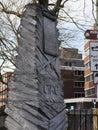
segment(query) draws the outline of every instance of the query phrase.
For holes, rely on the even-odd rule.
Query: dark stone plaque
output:
[[[45,53],[50,55],[57,56],[59,55],[58,46],[57,34],[56,30],[57,32],[56,27],[56,22],[46,17],[44,17],[44,49]]]

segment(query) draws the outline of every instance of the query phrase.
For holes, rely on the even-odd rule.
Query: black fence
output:
[[[68,126],[67,130],[98,130],[98,110],[97,109],[93,110],[95,109],[90,109],[86,110],[72,110],[68,111]]]

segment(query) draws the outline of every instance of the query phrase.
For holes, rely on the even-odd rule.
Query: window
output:
[[[74,70],[74,75],[77,76],[83,76],[84,75],[84,71],[76,70],[75,72]]]
[[[74,87],[79,87],[80,88],[84,87],[84,81],[75,81],[74,83]]]
[[[85,91],[85,96],[87,96],[85,97],[90,96],[95,94],[95,88],[90,88],[92,89],[89,89]]]
[[[85,64],[85,69],[89,69],[90,67],[90,62],[89,62]]]
[[[89,47],[85,52],[85,56],[88,56],[90,51]]]
[[[72,62],[72,66],[76,66],[76,62]]]
[[[81,97],[84,97],[86,95],[82,92],[78,92],[74,93],[74,95],[75,98]]]
[[[89,82],[93,80],[93,75],[92,74],[86,77],[85,78],[85,82]]]
[[[76,66],[76,62],[65,62],[65,66]]]
[[[71,66],[71,62],[65,62],[65,66]]]

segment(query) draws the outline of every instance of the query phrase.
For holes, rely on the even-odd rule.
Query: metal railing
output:
[[[86,110],[72,110],[68,111],[68,126],[67,130],[98,130],[98,109],[88,109]]]

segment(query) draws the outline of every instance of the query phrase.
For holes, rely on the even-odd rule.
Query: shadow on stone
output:
[[[7,115],[4,111],[4,109],[6,108],[2,107],[0,109],[0,130],[7,130],[4,126],[5,120],[7,116]]]
[[[8,130],[8,129],[4,127],[0,127],[0,130]]]

